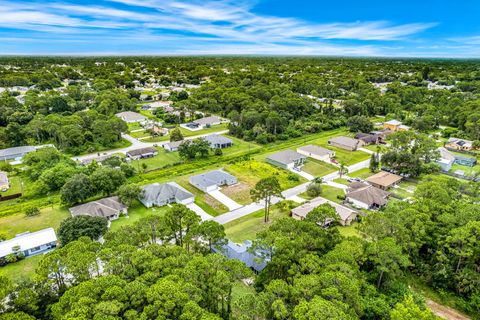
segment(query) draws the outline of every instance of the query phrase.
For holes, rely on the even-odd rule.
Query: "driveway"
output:
[[[227,206],[230,211],[235,210],[242,207],[243,206],[239,204],[224,194],[219,190],[215,190],[215,191],[208,192],[208,194],[226,206]]]
[[[188,208],[195,212],[197,215],[201,217],[202,221],[211,220],[213,219],[213,216],[212,216],[207,213],[195,203],[191,203],[186,205],[187,207]]]

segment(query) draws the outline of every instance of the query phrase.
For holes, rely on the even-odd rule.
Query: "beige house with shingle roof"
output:
[[[113,220],[118,219],[121,214],[127,214],[127,206],[121,203],[118,196],[114,196],[112,197],[104,198],[102,199],[86,203],[69,209],[70,213],[74,216],[84,215],[96,217],[103,217],[109,220]]]
[[[350,225],[352,221],[357,218],[357,212],[349,208],[336,203],[321,197],[317,197],[302,205],[291,210],[291,214],[294,219],[299,220],[304,220],[311,211],[323,204],[330,204],[335,210],[339,218],[339,223],[343,225]],[[327,220],[326,224],[330,223]]]
[[[329,160],[335,156],[335,152],[319,146],[315,145],[307,145],[296,149],[296,151],[301,154],[314,159],[326,162],[330,162],[331,161]]]
[[[367,209],[377,209],[382,207],[387,204],[390,193],[378,188],[368,184],[360,182],[354,182],[348,186],[347,191],[346,197],[346,201],[352,204],[357,207]]]
[[[370,184],[374,186],[383,190],[386,190],[391,187],[395,185],[402,180],[401,176],[384,171],[381,171],[367,178],[366,181]]]

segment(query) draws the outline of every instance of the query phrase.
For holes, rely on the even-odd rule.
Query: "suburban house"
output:
[[[307,145],[296,149],[298,153],[314,159],[326,162],[330,162],[331,158],[335,157],[335,152],[332,151],[322,147],[315,145]]]
[[[395,185],[402,180],[402,177],[398,175],[384,171],[381,171],[367,178],[366,181],[373,186],[383,190],[386,190],[391,187]]]
[[[348,137],[342,136],[338,136],[340,137],[335,137],[328,140],[328,144],[332,146],[351,151],[354,151],[366,144],[363,141],[356,139]]]
[[[455,156],[449,151],[447,149],[443,147],[439,147],[438,149],[440,156],[440,157],[436,162],[441,168],[441,170],[445,171],[449,171],[454,163],[455,163]]]
[[[162,145],[164,149],[171,152],[178,151],[179,146],[185,142],[185,140],[181,140],[179,141],[174,141],[167,143],[166,143]]]
[[[95,217],[103,217],[111,221],[119,218],[121,214],[127,214],[128,207],[121,202],[118,196],[113,196],[111,197],[105,198],[80,205],[70,208],[69,210],[72,216],[79,216],[83,215]]]
[[[136,112],[128,111],[124,111],[126,112],[121,112],[114,115],[116,116],[124,121],[128,123],[142,122],[146,120],[147,118],[144,116]]]
[[[158,152],[156,148],[152,147],[146,147],[144,148],[136,149],[126,152],[127,157],[133,160],[137,160],[140,159],[153,157],[158,154]]]
[[[361,140],[365,145],[378,144],[383,143],[383,136],[379,134],[362,133],[358,133],[355,135],[355,139]]]
[[[16,235],[14,238],[0,242],[0,258],[3,258],[10,254],[14,253],[18,253],[22,252],[26,257],[46,252],[47,251],[56,247],[57,243],[57,238],[55,232],[53,228],[47,228],[42,230],[34,232],[27,232],[20,234]]]
[[[39,149],[46,147],[53,147],[54,149],[54,145],[50,144],[46,144],[48,145],[34,146],[22,146],[9,148],[0,150],[0,161],[13,160],[19,160],[29,153],[34,152]]]
[[[195,120],[192,122],[202,128],[208,128],[212,126],[221,124],[223,122],[222,119],[216,116],[208,116],[210,117],[206,117]]]
[[[326,204],[330,204],[335,210],[339,218],[339,223],[344,226],[350,225],[352,221],[356,219],[358,213],[354,210],[331,201],[321,197],[317,197],[291,210],[291,215],[294,219],[299,220],[304,220],[311,211],[321,205]],[[331,221],[325,221],[323,227],[331,223]]]
[[[235,184],[238,182],[236,177],[222,170],[215,170],[202,174],[201,174],[190,177],[189,182],[194,186],[204,192],[209,192],[217,190],[219,187],[227,185],[227,186]]]
[[[440,155],[440,159],[435,162],[440,166],[443,171],[448,171],[452,168],[453,164],[457,164],[472,167],[476,165],[477,161],[477,159],[473,157],[471,157],[455,154],[443,147],[439,147],[441,148],[438,148]]]
[[[273,165],[281,167],[285,169],[292,169],[301,167],[306,161],[307,157],[304,155],[292,150],[285,150],[271,155],[266,158],[267,162]]]
[[[473,148],[473,141],[467,140],[451,137],[451,139],[450,137],[445,145],[445,148],[450,149],[464,151],[471,151]]]
[[[234,144],[232,140],[221,135],[219,135],[213,134],[202,138],[200,138],[205,140],[209,143],[211,148],[216,149],[221,149],[225,148],[230,147]]]
[[[205,128],[209,128],[212,126],[221,124],[222,122],[226,122],[226,120],[222,120],[222,119],[216,116],[211,116],[207,117],[204,117],[185,124],[181,124],[181,126],[189,130],[194,131],[200,130]]]
[[[386,205],[389,197],[390,193],[368,184],[360,182],[354,182],[349,185],[347,189],[346,201],[354,205],[354,206],[366,209],[377,209],[382,207]]]
[[[250,268],[256,272],[260,272],[266,267],[267,263],[270,259],[269,257],[265,257],[259,252],[252,252],[249,250],[253,243],[247,239],[243,244],[237,244],[229,240],[228,243],[222,246],[215,246],[211,249],[215,252],[223,255],[229,259],[236,259],[242,261],[246,266]]]
[[[2,171],[0,171],[0,191],[7,191],[10,187],[10,185],[7,173]]]
[[[79,161],[81,165],[87,165],[93,162],[94,161],[100,164],[104,161],[115,156],[109,155],[102,155],[100,156],[96,156],[84,159],[83,159]]]
[[[150,184],[143,187],[143,192],[142,196],[139,200],[148,208],[155,206],[161,206],[166,205],[172,203],[177,203],[186,205],[194,202],[194,195],[176,183],[174,182],[168,182],[163,184],[157,183]]]
[[[394,119],[383,123],[383,128],[391,130],[393,132],[402,131],[406,131],[410,130],[410,127],[402,124],[403,123],[399,121]]]

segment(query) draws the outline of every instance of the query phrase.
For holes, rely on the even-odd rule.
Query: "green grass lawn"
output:
[[[135,122],[133,123],[127,123],[128,129],[130,131],[135,130],[142,129],[141,125],[139,124],[141,123]]]
[[[348,185],[351,183],[346,180],[347,179],[342,178],[338,178],[333,180],[334,182],[346,185]]]
[[[338,188],[333,187],[328,185],[322,184],[322,191],[321,196],[327,199],[338,203],[342,202],[342,200],[338,199],[337,196],[344,196],[345,194],[343,190]]]
[[[147,170],[151,170],[166,167],[164,166],[172,165],[178,163],[182,161],[180,157],[178,152],[169,152],[162,148],[157,146],[158,154],[154,157],[136,160],[133,160],[131,163],[134,168],[141,172],[143,163],[147,164]]]
[[[358,170],[354,172],[346,174],[350,177],[355,178],[365,179],[373,175],[375,173],[370,172],[370,169],[368,168],[364,168],[359,170]]]
[[[28,231],[32,232],[51,227],[57,230],[62,220],[70,216],[70,214],[66,208],[62,207],[54,206],[53,209],[50,207],[41,209],[40,215],[32,217],[26,217],[22,211],[16,214],[3,217],[0,218],[0,233],[4,234],[8,238],[14,237],[17,234]]]
[[[156,215],[163,215],[169,208],[168,206],[147,208],[141,203],[137,200],[135,200],[131,207],[128,210],[128,216],[123,216],[116,220],[112,221],[110,228],[110,230],[115,231],[127,225],[131,225],[143,218],[153,214]]]
[[[288,189],[307,181],[305,179],[297,175],[286,170],[281,169],[267,163],[256,160],[249,160],[245,161],[242,161],[231,164],[227,164],[224,166],[225,170],[237,177],[241,181],[252,187],[260,180],[267,177],[274,176],[279,180],[282,190]],[[298,177],[298,181],[289,179],[289,177]]]
[[[302,171],[304,171],[316,177],[320,177],[336,171],[339,169],[335,166],[331,164],[311,158],[308,158],[305,164],[302,168]]]
[[[339,163],[343,163],[346,165],[351,165],[368,159],[372,156],[371,155],[365,152],[361,151],[350,151],[334,147],[326,145],[322,145],[322,146],[331,150],[335,152],[335,158]]]
[[[479,172],[480,172],[480,164],[478,164],[472,167],[462,165],[458,164],[453,164],[451,169],[450,172],[454,172],[458,170],[460,170],[464,172],[464,175],[468,176],[472,176]]]
[[[28,257],[20,261],[13,263],[5,265],[7,266],[0,267],[0,275],[5,276],[9,279],[14,283],[20,282],[24,280],[29,280],[34,274],[38,264],[44,255],[40,254],[35,256]]]
[[[357,228],[358,224],[356,221],[349,226],[338,226],[336,227],[342,236],[347,237],[354,237],[363,238],[362,235],[362,234]]]
[[[254,240],[257,233],[266,229],[276,220],[286,217],[289,217],[290,209],[296,206],[297,204],[290,202],[285,202],[285,201],[272,206],[270,213],[270,221],[267,223],[264,222],[264,210],[260,210],[248,215],[228,223],[224,225],[227,238],[237,243],[241,243],[246,240]]]
[[[149,137],[150,135],[147,131],[143,130],[141,131],[130,132],[129,135],[135,138]]]

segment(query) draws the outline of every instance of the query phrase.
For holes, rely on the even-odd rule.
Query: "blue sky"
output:
[[[349,1],[298,0],[294,1],[272,0],[110,0],[83,1],[63,0],[26,0],[20,1],[0,0],[0,54],[57,55],[188,55],[221,54],[306,55],[375,56],[434,57],[469,57],[480,58],[480,1],[473,0],[444,1],[440,0],[367,1],[363,0]]]

